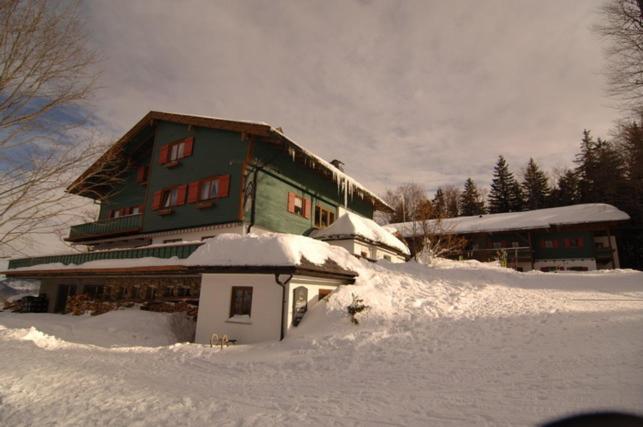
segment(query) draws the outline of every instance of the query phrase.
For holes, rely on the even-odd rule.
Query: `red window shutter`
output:
[[[540,240],[540,247],[542,248],[546,248],[545,240]]]
[[[179,185],[177,188],[177,201],[175,205],[180,206],[184,204],[186,199],[187,186],[188,185],[184,184],[183,185]]]
[[[162,194],[164,192],[160,191],[157,191],[154,195],[153,199],[152,208],[155,210],[160,208],[161,204]]]
[[[559,241],[557,240],[553,240],[553,248],[558,248],[559,246]]]
[[[570,239],[566,238],[565,240],[564,238],[564,247],[567,248],[571,247],[571,244]]]
[[[287,206],[288,212],[293,213],[294,213],[295,209],[295,200],[296,196],[294,193],[290,192],[288,194],[288,204]]]
[[[199,198],[199,181],[194,181],[189,184],[188,189],[188,203],[194,203],[198,202]]]
[[[311,218],[310,217],[311,209],[312,206],[311,199],[307,198],[305,198],[304,211],[304,217],[307,219]]]
[[[184,147],[183,156],[186,157],[191,156],[193,151],[193,147],[194,137],[189,137],[184,140]]]
[[[160,158],[159,160],[160,164],[164,164],[168,162],[169,154],[169,145],[165,145],[161,147],[160,154]]]
[[[108,212],[108,218],[114,218],[114,210],[112,209],[111,208]]]
[[[138,206],[139,210],[139,214],[142,214],[144,211],[144,205],[140,205]]]
[[[229,193],[229,189],[230,177],[229,175],[225,175],[218,178],[218,197],[228,197]]]
[[[141,183],[145,181],[145,166],[139,166],[137,170],[137,182]]]
[[[582,238],[578,238],[577,240],[577,244],[579,248],[582,248],[584,244],[584,239]]]

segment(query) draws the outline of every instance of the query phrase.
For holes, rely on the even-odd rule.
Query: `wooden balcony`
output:
[[[71,227],[69,236],[66,240],[73,242],[77,242],[99,238],[123,235],[139,232],[142,228],[143,216],[141,213],[136,215],[132,215],[89,223],[75,225]]]

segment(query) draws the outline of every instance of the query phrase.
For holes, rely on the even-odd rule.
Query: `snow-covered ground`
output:
[[[350,263],[361,273],[356,285],[344,287],[311,310],[302,323],[284,342],[232,347],[222,351],[194,344],[165,345],[187,331],[164,314],[124,311],[93,317],[0,313],[0,425],[296,425],[530,425],[576,411],[603,409],[641,411],[643,399],[643,273],[630,271],[578,273],[521,273],[475,262],[440,261],[430,268],[418,264]],[[355,292],[371,307],[361,318],[358,326],[351,324],[344,310]]]

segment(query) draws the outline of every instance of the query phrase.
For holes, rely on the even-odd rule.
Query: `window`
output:
[[[583,238],[571,238],[569,239],[565,239],[565,247],[568,248],[582,248],[583,246]]]
[[[515,241],[512,242],[512,247],[516,248],[520,246],[519,242]]]
[[[174,206],[177,204],[178,194],[178,189],[176,188],[172,188],[174,189],[167,190],[163,192],[161,206],[166,208]]]
[[[252,298],[253,288],[251,287],[247,287],[233,286],[232,290],[230,312],[230,317],[239,316],[246,316],[250,317],[251,315]]]
[[[218,197],[219,193],[219,180],[215,178],[213,179],[209,179],[202,182],[201,181],[199,199],[204,200],[212,199]]]
[[[502,242],[493,242],[493,247],[494,249],[498,249],[503,247]]]
[[[181,142],[170,145],[169,160],[171,161],[175,161],[180,159],[184,157],[185,146],[185,142],[181,140]]]
[[[187,157],[192,155],[194,137],[189,137],[178,141],[162,146],[160,152],[160,164],[166,164],[169,166],[176,165],[180,159]]]
[[[383,259],[389,261],[391,261],[391,257],[388,255],[383,255]]]
[[[549,249],[556,248],[558,248],[558,240],[546,239],[541,241],[541,247]]]
[[[152,205],[153,209],[168,209],[175,206],[179,206],[184,204],[186,195],[187,185],[180,185],[178,186],[158,191],[154,194],[153,202]]]
[[[112,210],[109,213],[109,218],[118,218],[127,216],[138,215],[142,213],[142,209],[141,206],[135,206],[133,207],[129,207]]]
[[[327,226],[333,223],[335,219],[335,214],[333,211],[326,209],[321,206],[317,205],[315,209],[314,225],[317,227],[322,228]]]
[[[307,198],[302,197],[292,192],[288,192],[288,212],[301,216],[305,218],[309,218],[311,209],[311,200]]]
[[[229,175],[223,175],[221,176],[211,177],[196,181],[190,183],[188,189],[188,203],[196,203],[204,201],[210,201],[214,199],[226,197],[229,195],[230,177]]]

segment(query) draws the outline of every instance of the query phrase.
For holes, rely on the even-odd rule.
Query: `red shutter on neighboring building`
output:
[[[305,198],[304,211],[304,216],[307,220],[308,219],[310,218],[311,208],[312,206],[311,199],[307,198]]]
[[[139,166],[137,170],[137,182],[141,183],[145,182],[145,172],[146,166]]]
[[[177,188],[177,198],[176,205],[179,206],[185,204],[187,188],[187,184],[182,184],[184,185],[179,185]]]
[[[199,181],[194,181],[189,184],[188,189],[188,203],[195,203],[199,201]]]
[[[194,137],[189,137],[184,140],[184,147],[183,156],[186,157],[191,156],[193,151],[193,147]]]
[[[160,164],[164,164],[168,162],[169,152],[169,145],[165,145],[161,147],[160,154],[160,158],[159,160]]]
[[[229,193],[229,189],[230,177],[229,175],[225,175],[218,178],[218,197],[228,197]]]
[[[296,196],[294,193],[290,192],[288,194],[288,204],[287,206],[288,212],[293,213],[294,213],[295,209],[295,202]]]
[[[155,210],[160,208],[161,204],[162,194],[164,192],[160,191],[157,191],[154,195],[153,199],[152,208],[155,209]]]

